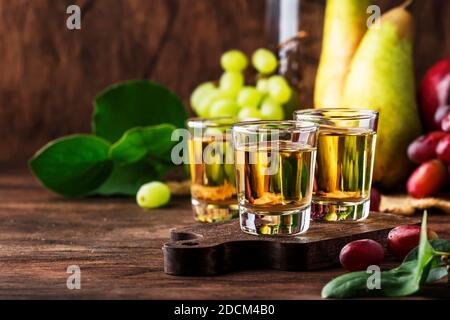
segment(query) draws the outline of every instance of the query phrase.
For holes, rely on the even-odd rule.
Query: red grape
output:
[[[441,105],[436,111],[434,118],[435,124],[440,128],[444,117],[450,112],[450,106],[446,105]]]
[[[447,180],[447,169],[445,165],[439,160],[435,159],[424,163],[417,168],[412,174],[408,180],[407,185],[407,190],[410,195],[416,198],[424,198],[432,195],[439,191],[446,182]]]
[[[380,192],[377,189],[373,188],[371,189],[370,198],[370,211],[378,211],[380,210],[381,196]]]
[[[441,131],[433,131],[426,135],[423,135],[419,137],[410,144],[407,151],[410,160],[415,163],[420,164],[429,160],[436,158],[436,147],[441,139],[446,136],[446,133]]]
[[[388,235],[387,249],[393,254],[400,260],[403,260],[409,252],[413,249],[418,246],[420,239],[420,235],[421,227],[419,226],[404,225],[395,228],[390,231]],[[429,239],[437,239],[438,235],[432,230],[428,228],[427,233]]]
[[[442,118],[441,122],[441,126],[442,130],[446,132],[450,132],[450,112],[449,112]]]
[[[382,246],[377,242],[373,240],[368,239],[364,239],[351,242],[343,247],[340,253],[340,261],[342,265],[346,270],[351,271],[357,271],[366,270],[368,266],[373,265],[379,265],[383,262],[384,258],[384,251]]]
[[[439,142],[436,147],[436,153],[438,157],[438,158],[447,163],[450,163],[450,135],[445,136],[447,137],[442,138]]]

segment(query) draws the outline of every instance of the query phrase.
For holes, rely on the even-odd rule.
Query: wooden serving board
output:
[[[312,222],[309,230],[304,234],[297,236],[272,237],[264,236],[254,236],[243,233],[240,229],[239,220],[215,224],[197,224],[184,228],[171,230],[171,241],[163,245],[164,261],[164,270],[166,274],[182,276],[205,276],[221,274],[243,269],[272,269],[296,271],[314,270],[329,267],[335,265],[339,262],[339,254],[342,247],[349,242],[360,239],[373,239],[385,246],[388,232],[396,226],[408,224],[420,224],[420,219],[380,213],[371,213],[370,217],[363,222],[350,222],[326,223]]]

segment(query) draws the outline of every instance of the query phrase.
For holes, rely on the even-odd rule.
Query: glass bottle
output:
[[[271,49],[277,51],[280,62],[279,69],[279,73],[287,79],[298,95],[298,106],[308,107],[312,105],[312,100],[314,80],[314,70],[308,70],[313,67],[306,62],[311,60],[306,49],[309,41],[307,32],[301,28],[301,0],[266,0],[266,30],[267,40]]]

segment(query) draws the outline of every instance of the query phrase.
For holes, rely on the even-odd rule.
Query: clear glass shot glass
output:
[[[369,215],[370,209],[370,194],[372,179],[378,121],[378,115],[377,111],[343,108],[331,108],[327,109],[308,109],[296,111],[293,117],[298,121],[311,121],[320,124],[319,130],[313,195],[312,216],[313,220],[332,221],[342,221],[346,220],[359,221],[366,219]]]
[[[249,121],[233,125],[233,137],[235,158],[237,193],[239,208],[241,229],[245,232],[255,235],[294,235],[302,233],[308,230],[310,223],[310,212],[316,151],[317,124],[309,122],[283,121]]]
[[[234,160],[231,136],[231,125],[239,121],[235,118],[229,117],[207,119],[201,118],[192,118],[187,120],[186,124],[189,131],[188,147],[189,157],[189,164],[191,180],[191,201],[195,220],[201,222],[217,222],[230,220],[238,216],[238,209],[236,197],[236,190]]]

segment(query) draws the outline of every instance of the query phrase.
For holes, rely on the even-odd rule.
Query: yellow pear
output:
[[[421,125],[417,109],[413,65],[413,45],[414,23],[411,14],[406,10],[404,5],[393,9],[382,16],[379,26],[375,25],[370,28],[365,35],[352,61],[344,90],[342,105],[347,107],[376,110],[380,113],[374,171],[374,181],[388,188],[395,186],[407,177],[410,167],[406,152],[408,144],[421,133]]]
[[[364,34],[367,30],[367,16],[366,11],[371,2],[370,0],[327,0],[326,6],[324,32],[320,62],[316,77],[314,97],[315,108],[334,107],[339,107],[346,76],[353,56]]]

